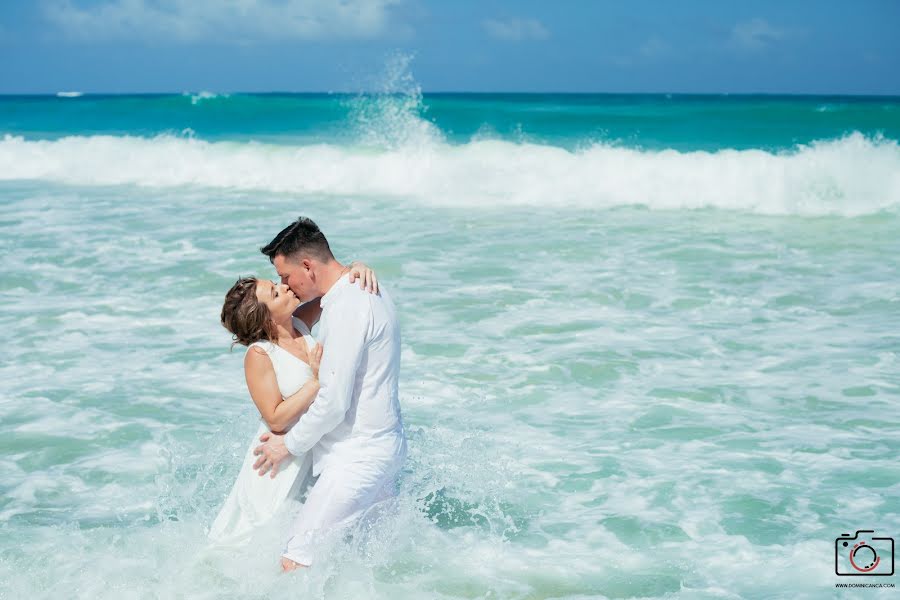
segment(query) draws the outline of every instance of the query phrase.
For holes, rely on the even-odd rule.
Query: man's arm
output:
[[[291,454],[297,456],[313,447],[322,436],[336,428],[343,420],[350,407],[357,373],[368,336],[372,317],[368,302],[347,306],[348,313],[337,312],[328,326],[328,336],[320,369],[320,390],[311,407],[288,432],[284,439],[284,444]],[[334,306],[333,310],[340,310],[340,306]]]

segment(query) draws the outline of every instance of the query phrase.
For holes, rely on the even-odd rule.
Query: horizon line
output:
[[[749,96],[837,97],[876,98],[900,98],[900,93],[794,92],[774,92],[768,91],[746,92],[721,92],[621,91],[566,91],[562,90],[542,91],[472,91],[450,90],[417,90],[423,95],[517,95],[526,96],[549,95],[594,96],[734,96],[744,97]],[[73,100],[86,96],[157,96],[190,95],[206,93],[217,95],[409,95],[405,92],[383,92],[370,90],[356,91],[305,91],[271,90],[264,91],[240,90],[216,91],[200,89],[196,90],[166,91],[99,91],[59,90],[51,92],[0,92],[0,97],[58,97]]]

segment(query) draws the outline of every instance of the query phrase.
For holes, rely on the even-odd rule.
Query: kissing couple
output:
[[[302,216],[283,230],[261,250],[276,268],[281,284],[254,278],[240,278],[227,293],[220,320],[236,342],[248,347],[244,362],[247,387],[263,421],[248,450],[236,481],[208,535],[214,542],[227,543],[244,539],[286,505],[295,502],[316,477],[285,538],[280,560],[284,572],[311,565],[323,535],[354,523],[371,507],[396,495],[396,482],[408,452],[398,397],[400,331],[394,302],[366,265],[357,262],[346,267],[336,260],[323,233],[313,221]],[[318,341],[310,331],[318,322]]]

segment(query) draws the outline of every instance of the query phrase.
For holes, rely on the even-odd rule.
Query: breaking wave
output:
[[[130,185],[154,187],[194,186],[279,193],[372,196],[457,206],[524,205],[588,208],[641,205],[654,209],[715,208],[765,214],[826,215],[857,216],[900,207],[900,148],[897,141],[854,133],[839,139],[818,141],[783,152],[726,149],[717,151],[644,150],[599,143],[574,151],[554,146],[501,140],[475,139],[463,144],[451,144],[425,129],[397,143],[379,147],[365,144],[280,145],[255,142],[209,141],[173,135],[146,136],[72,136],[54,140],[33,140],[7,135],[0,140],[0,180],[38,180],[77,185]]]

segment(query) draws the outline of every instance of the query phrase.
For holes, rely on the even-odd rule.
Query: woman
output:
[[[269,431],[283,433],[292,427],[312,404],[319,390],[318,372],[323,350],[309,332],[321,314],[321,307],[316,300],[298,306],[298,299],[286,285],[253,278],[240,278],[227,293],[221,316],[222,324],[233,334],[234,342],[248,347],[244,362],[246,382],[252,399],[263,421],[251,440],[235,484],[210,530],[209,537],[217,543],[232,543],[244,540],[291,500],[298,500],[310,476],[311,456],[294,457],[284,463],[275,477],[260,477],[253,467],[256,457],[252,454],[260,435]],[[377,280],[372,270],[362,263],[353,263],[348,267],[351,283],[358,277],[362,288],[377,294]]]

